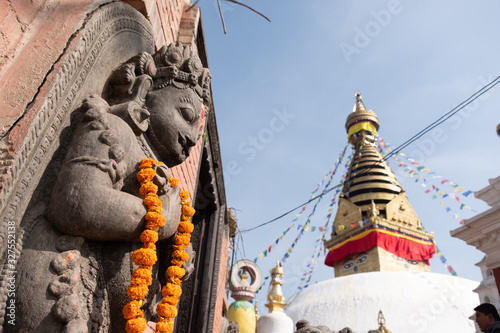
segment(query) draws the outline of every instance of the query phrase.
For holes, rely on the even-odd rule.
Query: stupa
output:
[[[425,231],[404,190],[387,164],[376,148],[375,138],[379,129],[379,122],[375,112],[366,108],[358,91],[353,111],[347,118],[346,127],[348,138],[354,149],[354,155],[346,176],[333,226],[331,238],[324,243],[328,250],[325,264],[334,268],[335,278],[312,285],[291,297],[285,311],[295,322],[305,319],[313,326],[325,325],[335,333],[347,326],[355,332],[373,332],[373,324],[381,310],[393,333],[436,333],[446,331],[469,333],[475,331],[474,323],[468,318],[473,308],[479,304],[479,299],[473,291],[480,283],[463,278],[430,272],[429,260],[435,252],[433,234]],[[378,330],[389,331],[381,324]]]

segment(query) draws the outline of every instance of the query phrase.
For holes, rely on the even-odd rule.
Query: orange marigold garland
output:
[[[157,260],[155,243],[158,239],[158,229],[164,225],[166,219],[161,213],[162,203],[157,195],[158,187],[152,182],[156,174],[153,168],[154,164],[163,164],[149,158],[141,160],[137,177],[140,184],[140,193],[144,198],[144,203],[148,210],[145,217],[146,223],[145,229],[141,234],[140,238],[143,243],[143,247],[133,252],[132,261],[139,266],[132,274],[132,279],[126,294],[133,300],[123,307],[123,316],[127,320],[126,329],[127,333],[142,333],[146,328],[146,320],[141,309],[144,300],[148,292],[148,287],[152,282],[152,267]],[[190,194],[186,191],[179,191],[182,204],[182,215],[173,247],[172,264],[167,270],[168,282],[162,289],[162,302],[158,305],[156,310],[160,317],[156,327],[155,333],[172,333],[174,325],[174,320],[177,315],[177,304],[182,291],[180,285],[186,270],[180,266],[189,259],[189,254],[184,250],[190,243],[191,233],[195,226],[189,221],[195,212],[188,200]],[[180,181],[170,176],[169,182],[172,187],[177,187]]]
[[[167,283],[162,289],[162,302],[158,305],[156,310],[160,318],[157,324],[155,333],[171,333],[173,330],[174,320],[177,315],[177,304],[182,293],[181,284],[181,279],[185,274],[185,269],[181,267],[183,263],[189,259],[189,254],[184,250],[190,243],[191,233],[195,226],[191,227],[190,217],[194,216],[195,210],[191,207],[191,203],[187,201],[189,198],[189,193],[186,191],[180,191],[180,196],[183,207],[181,221],[179,225],[177,234],[174,241],[172,259],[172,266],[168,267],[167,274],[169,278]],[[169,181],[172,186],[178,186],[179,180],[171,177]]]

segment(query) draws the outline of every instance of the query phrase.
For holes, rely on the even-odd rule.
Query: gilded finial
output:
[[[380,311],[379,309],[378,320],[379,326],[378,331],[382,333],[393,333],[385,327],[385,320],[384,316],[381,309]]]
[[[362,100],[362,96],[358,90],[355,95],[356,99],[356,100],[355,104],[353,108],[353,112],[360,111],[366,111],[366,109]]]
[[[284,312],[284,308],[287,304],[284,300],[282,289],[284,273],[283,269],[280,262],[277,262],[277,265],[270,271],[272,280],[271,281],[271,289],[269,293],[267,298],[269,303],[265,305],[268,307],[270,313],[277,312]]]
[[[373,137],[377,135],[379,124],[376,114],[371,110],[366,109],[362,100],[362,96],[358,90],[355,95],[356,99],[353,109],[353,112],[349,114],[348,118],[347,118],[345,127],[348,134],[349,141],[354,136],[353,140],[357,137],[363,137],[367,134]]]

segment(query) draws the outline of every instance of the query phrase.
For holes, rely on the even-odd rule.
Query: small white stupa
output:
[[[276,266],[271,271],[271,289],[268,295],[268,304],[265,306],[269,308],[269,313],[262,316],[258,319],[256,333],[294,333],[294,327],[292,319],[285,314],[284,309],[287,304],[284,301],[282,290],[284,271],[279,261]]]

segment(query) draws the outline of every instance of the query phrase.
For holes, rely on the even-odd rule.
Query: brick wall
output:
[[[197,31],[200,12],[198,7],[193,7],[190,11],[186,12],[189,7],[189,1],[181,0],[122,0],[138,10],[151,22],[155,38],[157,49],[163,45],[178,41],[184,44],[190,44],[194,41],[189,31]],[[186,34],[189,37],[185,38]]]
[[[0,41],[0,136],[6,133],[9,128],[28,111],[30,104],[38,92],[41,85],[51,71],[54,64],[62,54],[71,36],[83,23],[88,12],[93,10],[101,4],[109,1],[82,0],[77,2],[69,1],[59,1],[37,0],[29,1],[18,0],[0,1]],[[18,138],[12,138],[12,150],[17,150],[24,133],[20,133]]]

